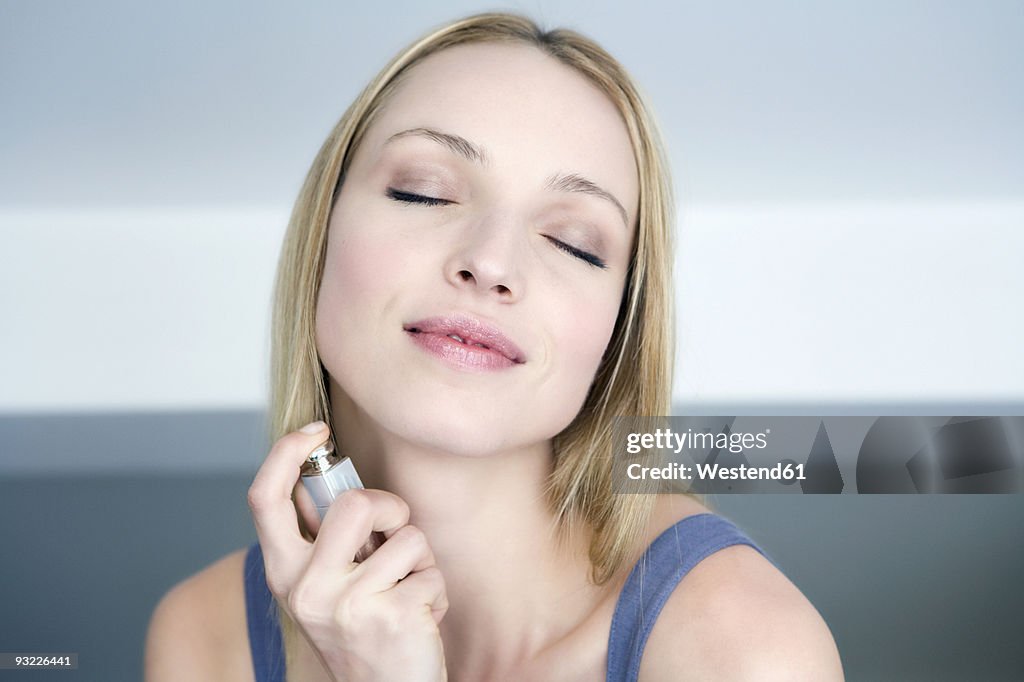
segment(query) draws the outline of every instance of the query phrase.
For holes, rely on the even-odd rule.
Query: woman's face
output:
[[[607,97],[577,73],[532,47],[484,44],[452,47],[417,64],[367,133],[351,163],[330,218],[327,253],[316,313],[317,350],[331,378],[333,405],[349,405],[336,394],[342,390],[360,412],[359,419],[416,444],[473,456],[539,443],[561,432],[578,414],[612,334],[625,283],[639,196],[637,169],[625,124]]]

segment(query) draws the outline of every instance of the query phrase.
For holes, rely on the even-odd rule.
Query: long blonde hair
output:
[[[615,575],[634,551],[653,510],[653,495],[613,494],[611,479],[613,448],[610,417],[669,415],[674,358],[674,308],[672,299],[673,225],[674,206],[667,162],[654,119],[625,69],[595,42],[570,29],[543,30],[531,20],[518,14],[490,12],[469,16],[437,28],[406,47],[373,79],[346,111],[317,154],[293,210],[278,263],[273,306],[270,403],[268,421],[271,442],[313,420],[332,421],[326,372],[320,361],[315,341],[315,310],[325,258],[329,217],[336,192],[363,136],[413,66],[430,55],[456,45],[493,42],[530,45],[571,67],[602,90],[619,110],[631,139],[639,175],[639,220],[621,306],[612,336],[582,409],[571,424],[553,439],[554,469],[546,485],[546,498],[561,536],[570,535],[582,523],[592,531],[589,553],[592,569],[590,579],[599,586]],[[295,627],[281,610],[286,649]]]

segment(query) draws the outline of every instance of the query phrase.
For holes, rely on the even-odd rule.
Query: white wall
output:
[[[273,274],[288,209],[223,208],[213,209],[147,209],[3,212],[5,248],[0,253],[0,288],[4,318],[0,373],[0,412],[36,413],[261,408],[266,403],[269,356],[269,316]]]
[[[1018,299],[1024,290],[1024,204],[935,204],[792,205],[688,208],[683,211],[677,257],[679,356],[675,398],[678,403],[1024,402],[1024,320]],[[0,413],[28,413],[263,408],[267,389],[269,306],[273,273],[287,210],[238,208],[3,213],[6,247],[0,254],[0,288],[5,319],[0,363]]]

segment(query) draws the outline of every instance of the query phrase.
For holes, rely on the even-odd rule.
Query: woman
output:
[[[831,634],[813,607],[741,532],[688,496],[612,494],[610,417],[668,414],[671,382],[671,187],[653,122],[623,68],[592,42],[570,31],[542,32],[525,17],[483,13],[441,28],[404,50],[361,94],[323,145],[297,202],[279,264],[274,314],[272,424],[275,443],[249,491],[259,545],[232,554],[176,587],[160,602],[150,627],[146,659],[147,679],[270,680],[340,680],[838,679],[843,676]],[[350,457],[367,488],[337,497],[321,524],[297,478],[302,459],[329,437]],[[378,548],[365,547],[375,530],[386,538]]]

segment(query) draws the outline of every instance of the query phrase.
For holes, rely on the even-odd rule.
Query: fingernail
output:
[[[326,426],[325,422],[321,421],[315,421],[301,428],[300,431],[303,433],[311,435],[319,432],[325,428]]]

